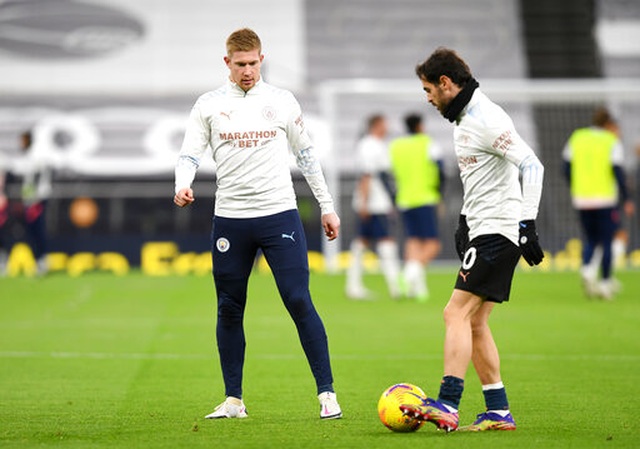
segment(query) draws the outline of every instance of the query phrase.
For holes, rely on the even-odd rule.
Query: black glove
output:
[[[534,220],[524,220],[519,223],[519,245],[521,249],[522,256],[530,266],[538,265],[543,260],[544,256],[543,252],[539,244]]]
[[[460,215],[459,220],[458,227],[455,233],[455,241],[456,251],[458,255],[460,260],[463,261],[464,257],[469,241],[469,229],[467,224],[465,215]]]

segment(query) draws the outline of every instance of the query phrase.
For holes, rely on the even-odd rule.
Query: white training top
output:
[[[25,155],[14,160],[9,169],[11,171],[23,177],[21,189],[21,198],[24,205],[28,206],[50,198],[53,189],[52,185],[54,169],[59,168],[61,163],[53,154],[54,153],[44,146],[32,146]]]
[[[230,218],[251,218],[265,216],[297,208],[296,199],[289,166],[289,146],[296,158],[296,162],[320,205],[322,214],[333,213],[334,207],[320,165],[314,155],[312,144],[303,121],[300,106],[291,92],[270,85],[260,80],[246,93],[236,84],[228,80],[224,86],[202,95],[192,108],[182,146],[175,169],[175,191],[191,186],[201,159],[207,147],[211,147],[217,173],[217,183],[215,215]]]
[[[519,236],[518,225],[519,221],[537,218],[542,189],[544,167],[532,150],[516,131],[511,119],[502,108],[494,103],[477,88],[470,101],[463,110],[454,131],[454,142],[464,193],[464,200],[461,214],[466,215],[471,239],[480,235],[493,234],[502,234],[517,245]],[[522,186],[518,179],[522,176]]]
[[[367,135],[358,141],[356,146],[357,166],[360,170],[361,175],[370,175],[370,181],[366,207],[367,212],[371,214],[388,214],[393,208],[393,203],[389,193],[385,187],[379,174],[385,172],[389,173],[391,169],[390,159],[387,146],[384,140],[371,135]],[[357,186],[353,196],[352,205],[357,212],[361,210],[363,206],[363,199],[360,194],[360,190]]]
[[[426,149],[427,159],[437,163],[438,162],[444,162],[444,151],[442,147],[432,138],[431,138],[429,146]]]

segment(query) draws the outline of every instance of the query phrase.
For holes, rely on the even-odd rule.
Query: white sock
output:
[[[603,255],[603,249],[599,244],[595,249],[589,262],[584,266],[582,271],[589,279],[593,279],[595,280],[598,276],[598,271],[601,264],[602,259]]]
[[[415,279],[416,285],[416,296],[420,298],[423,297],[428,296],[428,290],[426,276],[426,272],[425,267],[420,263],[417,270],[416,269],[417,274],[416,281]]]
[[[455,408],[447,404],[443,403],[441,403],[449,412],[450,413],[458,413],[458,409]]]
[[[492,384],[490,384],[482,385],[482,390],[484,391],[498,389],[504,388],[504,385],[502,381]]]
[[[619,238],[615,238],[612,243],[612,260],[615,267],[620,267],[624,266],[624,257],[626,254],[626,244],[624,240]]]
[[[379,243],[378,242],[377,249],[379,256],[381,270],[385,278],[389,292],[393,296],[399,296],[399,286],[400,264],[397,245],[395,241],[386,240]]]
[[[486,412],[494,413],[499,415],[502,417],[506,417],[510,412],[510,410],[489,410]]]
[[[363,242],[358,239],[352,242],[350,246],[351,260],[349,267],[348,267],[346,276],[347,280],[347,287],[355,289],[364,289],[362,280],[363,268],[363,257],[366,247]]]
[[[409,260],[405,263],[404,272],[405,281],[407,285],[409,296],[424,296],[428,294],[428,292],[425,275],[425,270],[422,264],[416,260]]]
[[[417,277],[416,268],[416,260],[409,260],[405,262],[403,271],[403,275],[407,290],[407,295],[411,297],[411,296],[415,296],[415,278]]]

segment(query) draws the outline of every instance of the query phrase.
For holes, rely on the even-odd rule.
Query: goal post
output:
[[[606,105],[620,123],[622,141],[625,148],[625,168],[630,175],[634,173],[636,161],[635,150],[640,141],[640,79],[609,79],[480,79],[480,88],[494,101],[503,107],[512,118],[518,131],[534,149],[545,165],[545,184],[540,211],[539,226],[544,248],[551,252],[562,250],[571,238],[579,237],[579,227],[569,200],[568,187],[562,176],[561,152],[568,137],[575,128],[589,125],[592,111],[597,106]],[[448,179],[448,185],[444,200],[446,213],[440,217],[443,243],[442,259],[455,258],[446,229],[454,228],[461,202],[461,187],[459,181],[454,181],[458,174],[453,152],[452,125],[441,118],[435,108],[428,104],[419,80],[413,79],[360,79],[328,80],[320,84],[317,89],[320,111],[326,123],[331,156],[324,159],[324,167],[327,183],[334,197],[336,209],[346,224],[356,219],[350,205],[351,192],[346,189],[346,180],[352,179],[357,171],[353,150],[364,120],[372,113],[384,113],[392,122],[390,138],[405,132],[399,124],[403,115],[410,112],[421,112],[426,118],[427,130],[445,150]],[[343,227],[342,236],[334,243],[324,244],[323,251],[328,271],[337,271],[339,253],[348,247],[349,230]],[[628,225],[631,234],[630,248],[636,248],[639,242],[637,217]],[[634,177],[628,176],[632,189],[636,188]]]

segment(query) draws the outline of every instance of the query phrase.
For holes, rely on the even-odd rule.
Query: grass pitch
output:
[[[442,369],[443,324],[440,313],[450,294],[456,270],[429,274],[432,299],[423,305],[407,301],[393,302],[383,294],[373,302],[349,302],[343,295],[344,277],[313,274],[311,287],[314,299],[328,331],[336,388],[345,417],[335,421],[320,421],[313,381],[296,336],[295,329],[279,299],[270,275],[252,275],[246,320],[247,348],[244,394],[250,417],[244,420],[203,420],[223,398],[223,387],[215,347],[215,300],[210,277],[150,278],[137,274],[121,277],[97,274],[74,278],[56,275],[42,279],[0,279],[0,448],[144,448],[273,448],[385,448],[413,446],[435,448],[566,448],[639,447],[640,389],[640,277],[637,272],[618,273],[625,290],[613,303],[590,301],[582,297],[577,276],[572,273],[517,273],[510,303],[496,308],[491,322],[502,356],[502,370],[518,431],[475,434],[442,434],[428,424],[414,434],[393,434],[379,423],[375,409],[380,393],[389,385],[403,381],[417,384],[430,394],[436,396]],[[484,406],[476,375],[470,367],[461,408],[461,424],[469,424]],[[383,278],[373,275],[366,280],[371,288],[383,291]]]

